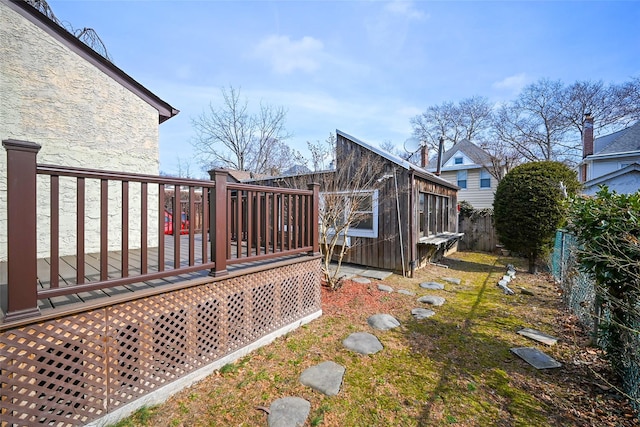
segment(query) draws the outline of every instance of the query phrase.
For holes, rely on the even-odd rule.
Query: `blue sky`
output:
[[[336,128],[374,145],[391,140],[399,149],[411,133],[410,119],[432,105],[479,95],[497,103],[512,99],[523,86],[541,78],[560,79],[569,84],[579,79],[621,83],[640,74],[640,2],[588,1],[188,1],[48,1],[55,15],[75,28],[90,27],[96,30],[108,49],[116,65],[181,112],[160,126],[160,170],[176,173],[178,157],[200,176],[198,163],[191,153],[191,142],[194,136],[191,120],[201,114],[210,104],[221,105],[221,87],[239,87],[251,106],[258,107],[260,101],[287,108],[287,129],[294,135],[287,143],[305,154],[307,141],[325,140]]]

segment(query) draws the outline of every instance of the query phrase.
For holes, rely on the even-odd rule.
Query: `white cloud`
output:
[[[421,11],[414,8],[412,1],[404,0],[394,0],[386,4],[385,9],[389,12],[406,17],[406,18],[411,19],[420,20],[428,16]]]
[[[496,89],[510,91],[514,93],[518,93],[527,83],[527,77],[525,73],[520,73],[515,75],[507,77],[500,81],[493,83],[492,87]]]
[[[323,53],[324,46],[322,42],[312,37],[306,36],[299,40],[292,40],[287,36],[272,35],[260,41],[256,47],[254,55],[259,58],[267,61],[271,66],[274,72],[281,74],[289,74],[297,70],[308,72],[312,72],[319,68]]]

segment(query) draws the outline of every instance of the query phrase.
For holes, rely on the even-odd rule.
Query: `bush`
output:
[[[564,200],[565,196],[575,194],[580,187],[575,172],[561,162],[543,161],[523,164],[511,170],[500,182],[497,188],[494,201],[494,218],[496,230],[501,243],[508,249],[526,256],[529,261],[529,272],[535,273],[538,259],[551,248],[556,229],[564,222],[566,211]]]
[[[605,315],[600,319],[599,342],[603,344],[614,370],[621,378],[626,390],[636,401],[636,408],[640,407],[640,396],[638,381],[640,377],[640,355],[638,349],[640,340],[640,192],[628,195],[611,192],[605,186],[593,197],[576,197],[571,204],[569,222],[566,227],[575,235],[580,246],[578,253],[581,269],[595,280],[596,297]]]

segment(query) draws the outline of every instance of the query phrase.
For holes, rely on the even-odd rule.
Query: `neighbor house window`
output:
[[[490,188],[491,186],[491,177],[490,173],[486,170],[482,169],[480,172],[480,188]]]
[[[458,165],[463,164],[463,157],[455,157],[454,160],[454,164]]]
[[[467,187],[467,172],[466,170],[462,170],[457,172],[457,185],[462,189],[466,189]]]
[[[328,193],[321,193],[320,202],[320,221],[322,221],[324,215],[331,215],[325,225],[329,228],[327,233],[335,233],[335,227],[340,228],[348,222],[348,229],[346,235],[353,237],[367,237],[376,238],[378,235],[378,190],[366,190],[364,191],[351,191]]]

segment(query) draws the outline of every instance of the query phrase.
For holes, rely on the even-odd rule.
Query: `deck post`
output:
[[[211,258],[215,263],[215,267],[210,271],[209,275],[215,277],[223,276],[228,274],[227,267],[227,255],[226,251],[227,245],[227,240],[231,237],[227,235],[227,199],[227,183],[228,171],[220,169],[216,169],[209,171],[210,177],[215,183],[215,187],[214,192],[209,199],[209,238],[211,250]]]
[[[32,142],[9,139],[1,141],[7,153],[7,201],[8,273],[7,300],[4,322],[19,320],[39,315],[37,288],[37,238],[36,231],[37,225],[36,202],[36,158],[41,146]]]
[[[319,193],[320,183],[308,183],[308,189],[313,191],[313,197],[311,207],[311,211],[309,216],[310,222],[309,226],[311,231],[311,241],[312,251],[309,253],[312,255],[317,255],[320,253],[319,248],[319,223]]]

